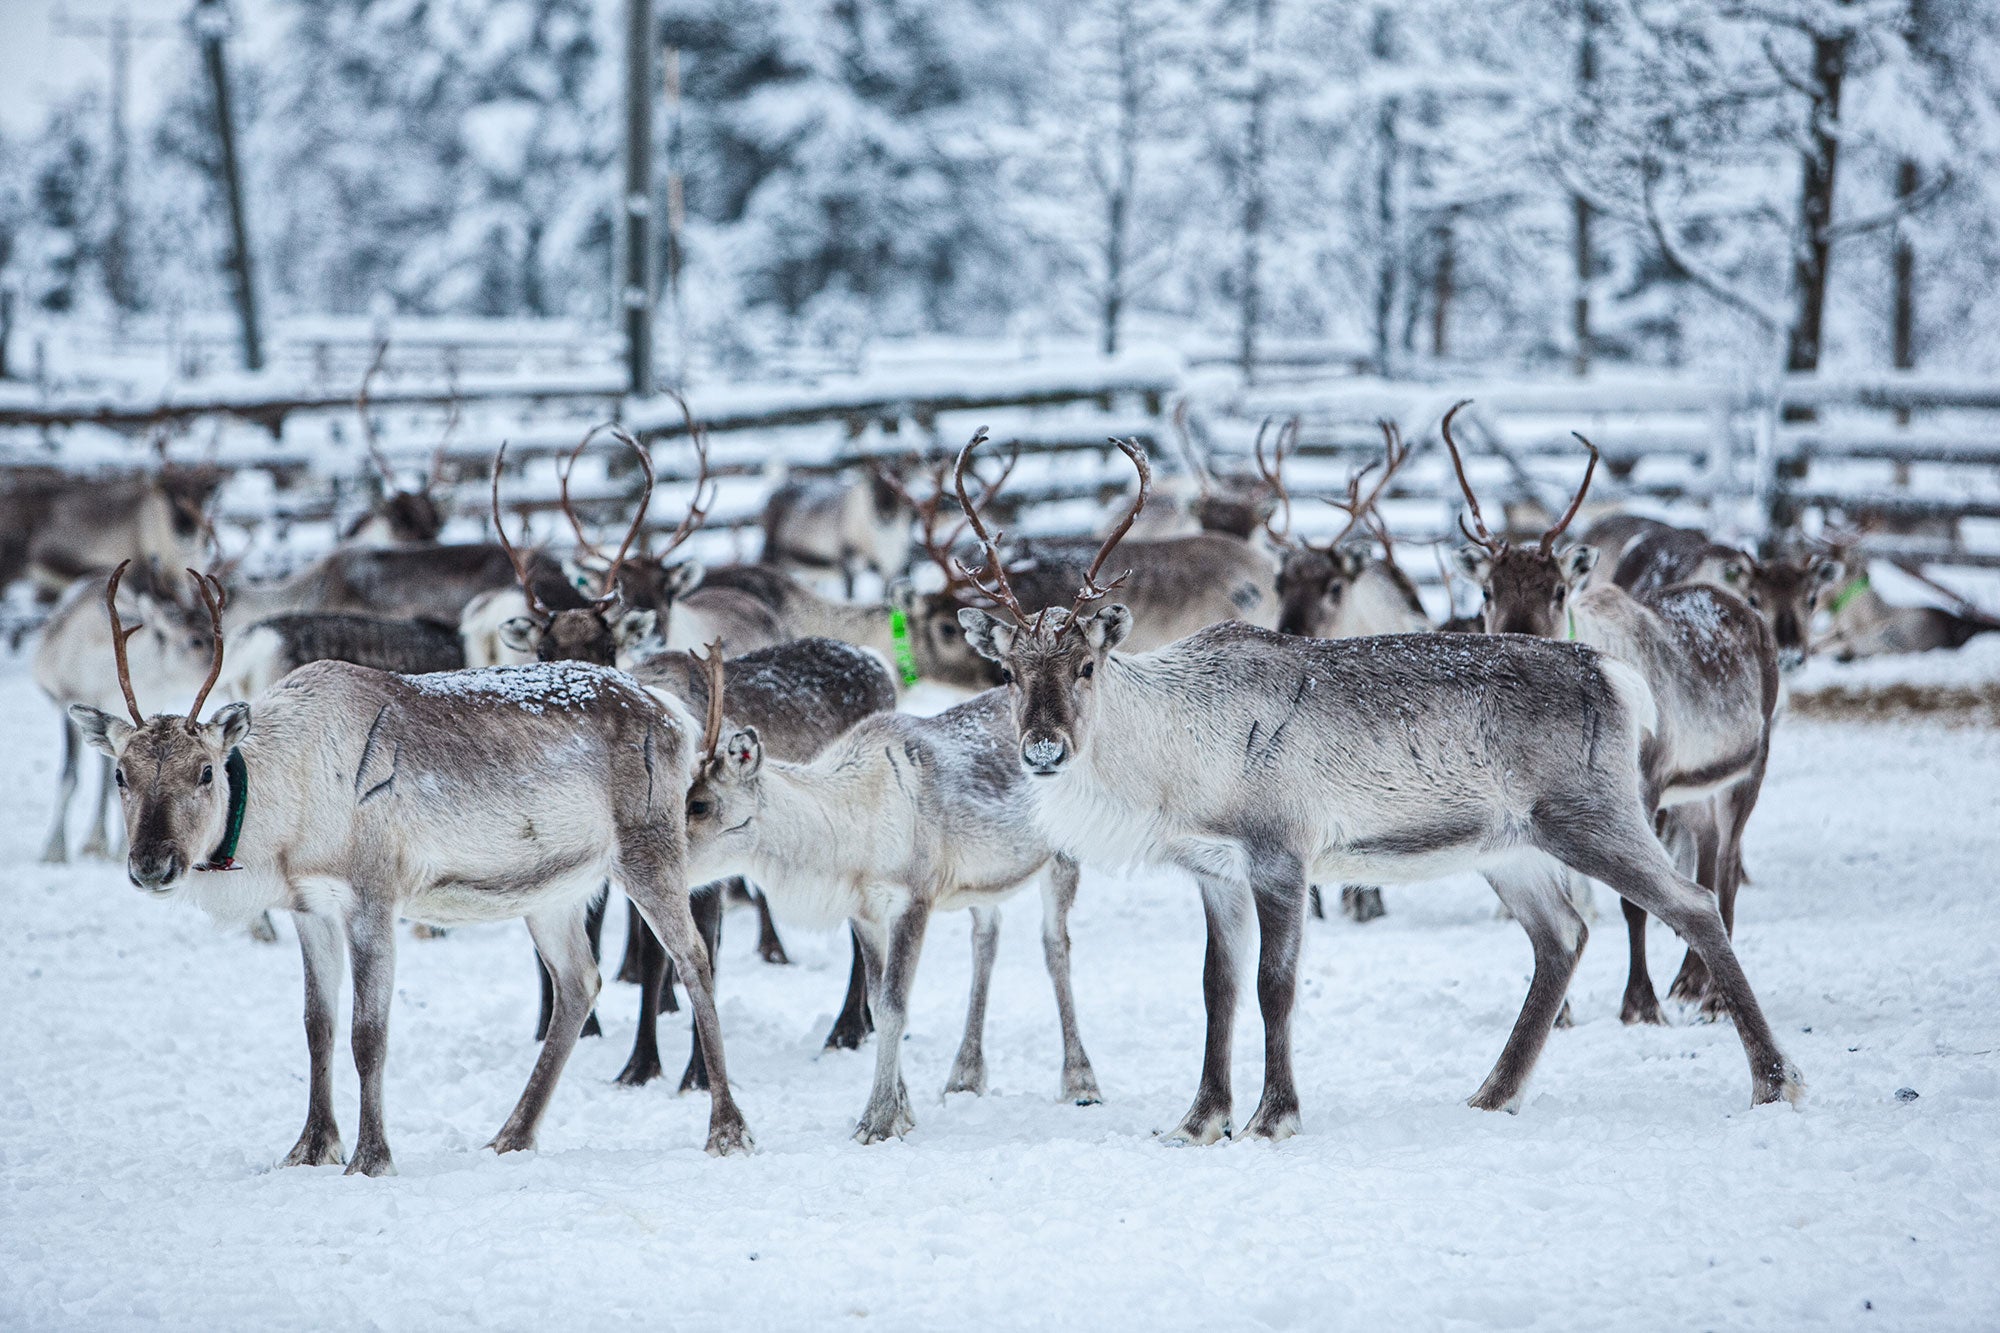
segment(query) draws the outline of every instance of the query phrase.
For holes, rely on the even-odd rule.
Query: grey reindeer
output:
[[[1459,560],[1483,592],[1486,631],[1579,641],[1633,667],[1644,677],[1659,718],[1640,746],[1641,797],[1668,847],[1677,848],[1696,881],[1716,896],[1725,931],[1733,932],[1735,902],[1742,875],[1741,839],[1762,788],[1778,696],[1778,653],[1771,629],[1743,599],[1707,583],[1679,582],[1629,592],[1617,584],[1588,585],[1600,555],[1588,542],[1555,548],[1585,499],[1599,458],[1595,446],[1578,434],[1590,456],[1585,475],[1567,511],[1532,544],[1503,541],[1488,531],[1450,428],[1464,401],[1447,412],[1441,428],[1471,519]],[[1663,1022],[1645,953],[1647,912],[1628,895],[1621,904],[1628,927],[1630,960],[1621,1016],[1627,1024]],[[1727,1004],[1692,947],[1670,989],[1670,998],[1697,1001],[1713,1017]]]
[[[1229,622],[1147,654],[1120,654],[1134,619],[1122,604],[1086,611],[1111,590],[1090,571],[1070,606],[1030,615],[1010,593],[995,544],[985,541],[992,591],[1007,613],[963,612],[968,636],[1006,671],[1021,768],[1030,776],[1038,829],[1053,847],[1094,865],[1180,867],[1199,882],[1209,929],[1203,983],[1208,1022],[1200,1089],[1169,1141],[1210,1144],[1232,1128],[1230,1060],[1238,982],[1237,925],[1252,907],[1261,933],[1256,988],[1265,1025],[1263,1098],[1245,1128],[1250,1136],[1281,1140],[1301,1125],[1289,1040],[1308,879],[1403,883],[1469,870],[1482,872],[1528,931],[1536,963],[1527,998],[1498,1062],[1470,1105],[1514,1110],[1561,1005],[1588,931],[1564,893],[1565,868],[1596,877],[1670,924],[1703,956],[1734,1018],[1749,1061],[1754,1105],[1802,1095],[1800,1076],[1778,1047],[1733,951],[1713,898],[1678,872],[1654,835],[1640,785],[1639,750],[1656,712],[1639,673],[1582,645],[1511,636],[1415,635],[1329,641],[1295,638]],[[1149,469],[1137,445],[1123,446],[1144,477]]]
[[[751,1136],[729,1091],[707,960],[688,908],[683,811],[696,725],[685,709],[611,670],[571,663],[405,677],[342,663],[311,663],[255,702],[230,704],[204,724],[199,714],[222,668],[221,585],[199,577],[217,643],[212,668],[186,716],[144,716],[130,686],[114,576],[106,598],[130,722],[81,704],[70,712],[90,743],[113,758],[129,838],[128,877],[153,898],[188,897],[218,919],[248,919],[265,910],[288,908],[297,926],[306,977],[305,1023],[311,1066],[307,1122],[285,1165],[336,1164],[344,1154],[332,1102],[332,1062],[343,945],[353,964],[353,1054],[361,1085],[360,1129],[348,1174],[393,1173],[382,1104],[398,915],[445,925],[523,918],[556,978],[556,1015],[521,1098],[490,1146],[501,1152],[528,1149],[599,986],[583,925],[588,902],[608,874],[639,904],[686,978],[713,1086],[707,1149],[717,1154],[749,1149]]]

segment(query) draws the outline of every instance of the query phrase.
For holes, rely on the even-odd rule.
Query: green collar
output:
[[[1829,607],[1830,613],[1837,615],[1870,587],[1870,577],[1865,571],[1847,583],[1836,596]]]
[[[907,614],[899,607],[891,607],[890,618],[895,664],[903,686],[912,687],[918,682],[919,676],[916,660],[909,641]]]
[[[230,751],[225,764],[225,776],[228,786],[228,808],[226,828],[222,842],[210,853],[205,863],[193,867],[198,871],[224,871],[242,869],[234,861],[241,833],[247,803],[248,785],[247,766],[238,748]]]

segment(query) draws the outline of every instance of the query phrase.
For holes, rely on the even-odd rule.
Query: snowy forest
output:
[[[1583,372],[1591,365],[1979,369],[1994,363],[2000,213],[2000,28],[1984,0],[1521,0],[1335,4],[1280,0],[662,0],[657,12],[664,95],[656,108],[657,280],[674,288],[690,340],[725,365],[777,342],[834,348],[918,333],[1167,341],[1246,366],[1299,355],[1394,376],[1467,365]],[[231,45],[237,128],[257,295],[269,313],[568,317],[609,329],[616,317],[621,62],[617,7],[576,0],[249,0],[258,40]],[[0,275],[15,321],[225,312],[231,296],[209,88],[196,42],[167,23],[177,49],[155,115],[116,122],[102,81],[79,85],[0,141]]]

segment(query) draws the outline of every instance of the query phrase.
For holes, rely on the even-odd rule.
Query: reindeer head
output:
[[[460,420],[460,404],[454,387],[445,428],[425,474],[413,487],[400,484],[396,471],[380,442],[369,413],[369,390],[388,350],[388,340],[380,341],[358,389],[356,403],[363,439],[383,488],[383,497],[372,510],[354,522],[343,536],[346,541],[368,545],[428,544],[435,542],[444,525],[444,515],[434,495],[440,482],[449,444]]]
[[[213,647],[211,669],[186,716],[144,716],[131,684],[126,644],[143,626],[124,627],[116,609],[116,594],[129,560],[118,567],[107,584],[106,597],[120,682],[132,721],[128,722],[86,705],[72,705],[68,712],[89,745],[111,758],[129,837],[128,876],[136,886],[162,896],[174,889],[189,870],[201,868],[211,850],[222,843],[228,819],[227,783],[222,780],[230,752],[250,734],[250,705],[239,703],[222,708],[207,724],[199,722],[201,708],[219,676],[223,660],[221,618],[224,595],[219,583],[192,570],[187,571],[209,612]]]
[[[1756,560],[1746,557],[1726,563],[1719,573],[1722,585],[1740,596],[1771,625],[1782,671],[1792,671],[1803,665],[1810,653],[1812,621],[1824,595],[1840,580],[1844,567],[1841,561],[1830,555],[1808,551],[1772,555]]]
[[[901,503],[915,519],[918,547],[944,575],[942,591],[918,592],[910,582],[901,579],[889,588],[890,604],[905,616],[913,654],[924,678],[969,689],[984,689],[1000,683],[997,670],[968,643],[958,615],[967,599],[984,599],[984,593],[952,555],[972,519],[964,516],[949,533],[942,532],[943,506],[950,493],[946,483],[947,462],[940,462],[931,475],[929,493],[918,499],[901,480],[884,469],[877,476],[898,493]],[[975,506],[986,506],[1005,484],[1019,458],[1018,449],[1013,452],[996,479],[983,482]]]
[[[1582,588],[1599,555],[1594,547],[1578,544],[1557,552],[1554,544],[1574,519],[1588,492],[1599,456],[1595,446],[1578,433],[1576,437],[1590,454],[1584,477],[1566,512],[1531,547],[1496,538],[1486,527],[1450,428],[1454,417],[1467,403],[1462,400],[1446,414],[1441,430],[1467,503],[1472,526],[1462,517],[1459,524],[1470,543],[1458,553],[1461,566],[1483,590],[1485,627],[1488,633],[1517,633],[1549,638],[1566,638],[1568,600]]]
[[[497,489],[506,445],[496,454],[492,482],[492,502],[495,527],[529,603],[529,615],[508,620],[500,626],[501,641],[515,652],[532,653],[539,661],[580,661],[615,667],[620,654],[631,651],[657,631],[658,615],[652,608],[634,604],[626,577],[631,549],[645,518],[656,479],[649,453],[630,434],[615,426],[598,426],[589,431],[571,453],[560,473],[562,507],[576,534],[579,549],[601,561],[601,571],[572,574],[582,583],[597,582],[597,594],[582,607],[551,611],[536,593],[528,570],[506,538]],[[633,521],[616,556],[607,558],[590,544],[570,499],[569,480],[575,461],[600,431],[607,431],[637,455],[646,480]],[[698,480],[696,504],[677,535],[675,546],[695,529],[705,511],[700,506]],[[702,454],[704,480],[707,455]]]
[[[1379,464],[1372,462],[1349,477],[1345,502],[1328,497],[1326,502],[1348,514],[1347,524],[1328,542],[1318,545],[1290,535],[1290,503],[1281,478],[1285,436],[1280,435],[1273,466],[1264,466],[1261,431],[1256,452],[1259,468],[1282,498],[1285,526],[1268,525],[1272,542],[1284,551],[1277,586],[1280,607],[1279,632],[1310,637],[1341,637],[1354,631],[1342,627],[1350,589],[1368,568],[1370,553],[1365,543],[1349,541],[1357,531],[1368,527],[1387,553],[1392,553],[1391,538],[1376,509],[1392,478],[1407,460],[1410,452],[1394,423],[1383,420],[1384,454],[1379,475],[1365,497],[1361,486]]]
[[[705,728],[695,773],[685,804],[691,874],[706,863],[720,864],[725,853],[741,850],[756,839],[755,825],[760,806],[759,782],[764,756],[760,735],[754,727],[740,728],[724,738],[725,675],[722,642],[718,639],[708,645],[705,656],[690,650],[687,657],[702,670],[706,686]]]
[[[1200,490],[1183,505],[1201,531],[1224,534],[1248,540],[1260,529],[1269,525],[1281,504],[1289,504],[1281,482],[1263,463],[1263,442],[1271,424],[1268,418],[1260,428],[1256,443],[1257,477],[1233,476],[1219,477],[1210,468],[1190,429],[1188,400],[1184,397],[1176,405],[1171,418],[1185,469]],[[1287,430],[1295,441],[1299,422],[1295,419],[1279,430],[1278,454],[1282,460]]]
[[[1054,776],[1088,743],[1096,700],[1096,679],[1109,654],[1129,636],[1133,619],[1127,606],[1114,604],[1085,615],[1085,605],[1102,599],[1124,581],[1124,573],[1104,584],[1097,582],[1104,562],[1142,510],[1150,489],[1151,471],[1144,452],[1133,441],[1111,441],[1137,468],[1140,482],[1131,509],[1098,549],[1071,608],[1046,608],[1029,616],[1009,585],[996,536],[989,533],[964,491],[964,474],[971,454],[986,437],[982,428],[959,454],[957,476],[958,495],[984,551],[989,583],[981,581],[979,571],[965,570],[965,576],[1009,616],[1006,621],[977,608],[961,608],[957,614],[971,647],[1000,666],[1003,683],[1010,689],[1019,736],[1022,762],[1032,775]]]

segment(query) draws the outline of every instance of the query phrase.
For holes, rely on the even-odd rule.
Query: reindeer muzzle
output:
[[[158,893],[170,888],[181,876],[187,867],[178,850],[170,850],[164,853],[132,854],[128,859],[128,877],[135,886],[146,891]]]
[[[1052,737],[1039,737],[1024,740],[1021,749],[1022,763],[1035,776],[1053,776],[1069,761],[1071,752],[1068,741]]]

